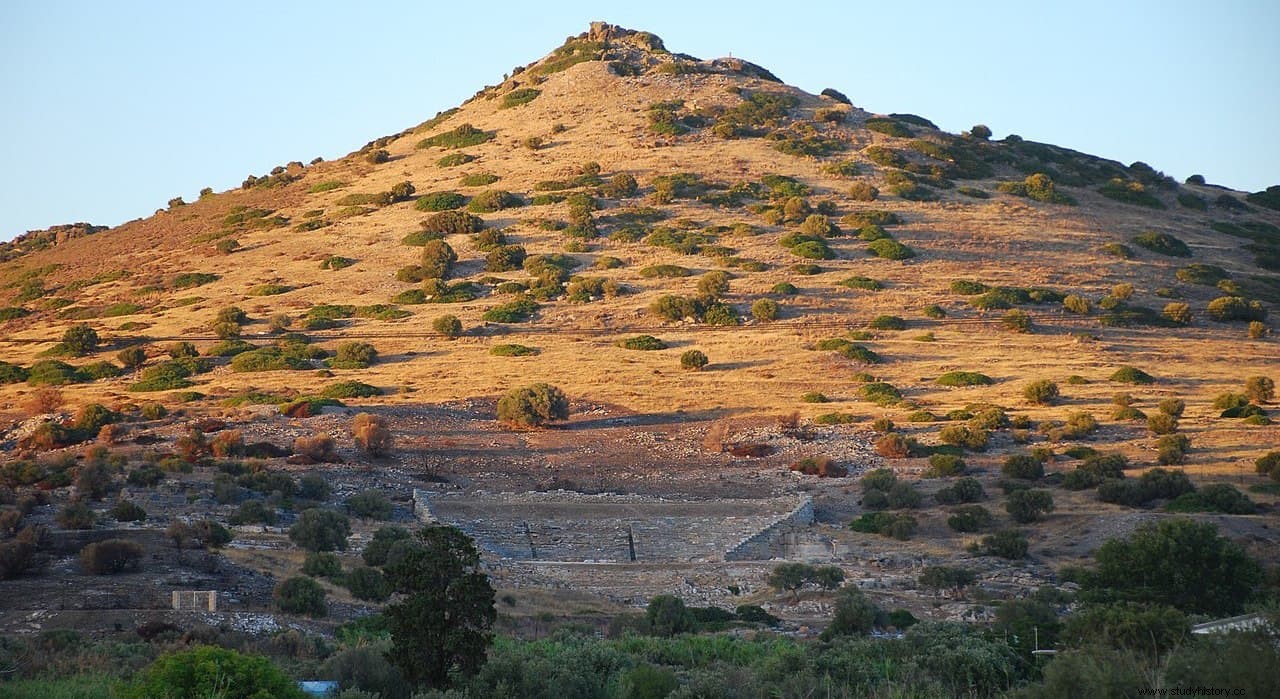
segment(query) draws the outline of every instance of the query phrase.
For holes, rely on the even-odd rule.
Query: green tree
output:
[[[775,589],[789,591],[798,596],[798,590],[808,583],[814,571],[813,567],[803,563],[782,563],[773,569],[767,579],[769,586]]]
[[[497,419],[512,425],[522,427],[536,427],[550,421],[567,419],[569,408],[568,400],[560,388],[544,383],[511,390],[500,399],[497,406]]]
[[[143,670],[139,678],[123,695],[129,699],[145,699],[189,697],[217,697],[224,699],[305,699],[305,695],[296,683],[264,657],[248,655],[215,646],[201,646],[162,657]]]
[[[96,331],[88,325],[83,323],[73,325],[64,332],[62,343],[65,349],[70,353],[77,356],[88,354],[95,351],[99,344],[99,337]]]
[[[1111,604],[1088,604],[1077,610],[1067,618],[1062,636],[1065,642],[1074,647],[1084,647],[1095,644],[1137,652],[1154,652],[1162,655],[1189,639],[1190,624],[1186,615],[1171,607],[1130,602],[1120,602]]]
[[[407,551],[401,559],[387,567],[386,574],[393,590],[404,595],[404,599],[388,607],[386,611],[392,642],[389,658],[413,684],[436,688],[448,686],[451,673],[471,676],[483,665],[492,637],[491,628],[496,618],[493,589],[479,566],[479,555],[472,541],[457,528],[433,524],[416,533],[420,546]]]
[[[134,370],[141,366],[146,362],[147,356],[144,349],[138,346],[134,346],[123,349],[117,354],[117,358],[127,370]]]
[[[1280,667],[1280,650],[1273,619],[1270,631],[1256,629],[1251,631],[1225,634],[1215,634],[1197,639],[1195,643],[1187,644],[1176,650],[1168,660],[1165,678],[1167,686],[1205,686],[1230,687],[1240,692],[1235,696],[1276,696],[1276,668]]]
[[[336,511],[313,508],[303,511],[298,520],[289,530],[289,537],[296,544],[312,552],[339,550],[347,550],[347,538],[350,534],[350,524],[347,516]]]
[[[1027,523],[1041,520],[1045,514],[1054,510],[1055,506],[1051,493],[1046,490],[1033,489],[1029,490],[1017,490],[1009,494],[1005,506],[1006,510],[1014,520],[1020,523]]]
[[[836,599],[832,621],[822,633],[823,640],[840,636],[855,635],[863,635],[870,632],[876,624],[878,618],[883,614],[882,610],[867,598],[860,589],[854,586],[846,586],[840,590]]]
[[[455,315],[444,315],[434,319],[432,325],[434,330],[441,335],[449,339],[455,339],[462,334],[463,328],[461,321]]]
[[[373,567],[382,567],[392,564],[401,558],[408,549],[416,547],[416,543],[412,535],[407,529],[397,526],[384,526],[375,531],[371,540],[362,551],[362,557],[366,565]]]
[[[1188,613],[1227,615],[1238,613],[1262,578],[1261,567],[1239,545],[1219,535],[1215,525],[1179,518],[1141,525],[1129,538],[1108,540],[1095,553],[1096,568],[1083,576],[1082,586],[1090,597],[1104,599],[1126,599],[1170,606]]]
[[[287,613],[296,614],[303,614],[315,617],[324,617],[327,612],[327,606],[325,601],[326,591],[313,578],[298,576],[283,580],[275,589],[273,593],[274,600],[279,609]]]
[[[646,620],[651,630],[657,635],[667,637],[682,633],[695,631],[697,627],[696,621],[682,600],[672,595],[660,595],[651,599],[646,609]]]
[[[920,585],[935,590],[951,589],[958,590],[970,584],[975,579],[975,574],[968,569],[946,566],[931,566],[924,569],[918,580]]]
[[[1033,598],[1006,601],[997,608],[994,630],[1007,638],[1009,645],[1030,659],[1035,648],[1052,648],[1055,644],[1062,626],[1053,607],[1043,601]]]
[[[360,600],[380,602],[386,600],[390,596],[390,591],[384,575],[379,569],[369,567],[359,566],[354,568],[344,576],[343,583],[353,596]]]

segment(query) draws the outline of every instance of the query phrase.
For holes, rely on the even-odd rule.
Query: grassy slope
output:
[[[845,213],[876,207],[897,212],[907,223],[889,230],[919,255],[905,264],[876,259],[853,237],[831,241],[841,259],[822,263],[824,274],[803,277],[788,271],[795,259],[776,243],[796,226],[770,226],[743,208],[719,209],[682,199],[664,207],[672,221],[688,218],[701,226],[747,222],[763,227],[762,235],[719,240],[768,270],[736,274],[728,299],[742,313],[780,281],[794,282],[802,294],[783,299],[783,321],[720,332],[671,323],[664,327],[642,309],[663,292],[693,294],[697,279],[650,280],[637,273],[651,263],[678,263],[699,272],[720,267],[712,258],[682,255],[641,243],[590,242],[581,273],[600,255],[618,256],[626,266],[604,272],[636,293],[579,306],[560,300],[545,305],[536,322],[512,327],[514,335],[446,341],[428,336],[433,317],[455,313],[469,329],[481,325],[480,314],[508,297],[484,297],[464,304],[409,306],[414,316],[398,322],[356,320],[348,332],[378,333],[372,341],[389,361],[366,371],[339,373],[387,388],[413,389],[382,400],[409,403],[494,394],[531,381],[553,381],[572,397],[614,403],[643,412],[724,407],[763,413],[846,411],[866,420],[885,413],[901,424],[907,408],[884,409],[856,400],[855,364],[805,347],[885,312],[910,320],[908,331],[879,331],[868,344],[889,361],[869,370],[899,387],[914,404],[940,413],[978,401],[1015,407],[1035,420],[1061,418],[1069,410],[1088,409],[1105,423],[1105,435],[1141,458],[1152,440],[1138,425],[1108,423],[1111,393],[1128,389],[1147,410],[1160,398],[1179,395],[1189,402],[1183,425],[1197,446],[1191,465],[1234,472],[1236,462],[1280,440],[1276,427],[1252,428],[1217,419],[1208,404],[1219,391],[1239,390],[1244,376],[1274,372],[1275,341],[1246,342],[1242,325],[1204,322],[1203,307],[1218,291],[1175,282],[1174,271],[1191,260],[1220,265],[1240,278],[1259,273],[1237,239],[1209,230],[1208,222],[1231,215],[1183,210],[1165,193],[1169,209],[1156,211],[1108,200],[1089,188],[1061,188],[1081,201],[1076,208],[998,194],[980,201],[942,190],[940,202],[909,202],[889,195],[869,205],[844,198],[849,182],[822,173],[819,160],[782,155],[762,139],[723,140],[701,131],[673,141],[650,134],[644,110],[653,102],[678,98],[702,107],[739,101],[727,88],[787,90],[803,100],[794,117],[808,117],[831,102],[740,75],[706,74],[617,78],[600,62],[586,62],[547,77],[536,100],[514,109],[498,109],[505,86],[470,102],[443,125],[407,133],[386,145],[392,161],[373,166],[359,154],[304,169],[300,181],[280,188],[232,191],[3,265],[0,284],[47,264],[63,265],[44,276],[48,288],[124,269],[131,276],[54,296],[73,298],[77,307],[135,301],[147,309],[135,315],[90,321],[107,337],[204,335],[211,317],[224,305],[240,305],[257,321],[247,332],[265,331],[265,318],[280,311],[295,316],[317,303],[381,304],[412,286],[394,281],[395,269],[416,262],[418,249],[399,245],[425,215],[406,202],[336,221],[343,195],[383,191],[407,179],[422,193],[449,188],[472,196],[484,188],[460,186],[463,174],[490,172],[502,178],[492,186],[529,196],[539,181],[571,177],[582,162],[599,162],[605,176],[628,171],[641,182],[640,199],[605,206],[645,205],[653,176],[692,171],[729,184],[779,173],[796,177]],[[1097,299],[1118,282],[1135,284],[1134,304],[1161,308],[1155,289],[1175,286],[1199,314],[1193,327],[1115,329],[1064,321],[1057,306],[1028,307],[1040,327],[1032,334],[1012,334],[978,320],[999,315],[978,312],[946,289],[958,277],[1019,286],[1045,285]],[[266,207],[299,223],[317,209],[334,224],[308,233],[285,227],[235,232],[243,251],[218,256],[207,239],[234,206]],[[561,204],[488,213],[483,218],[534,254],[563,251],[567,238],[528,223],[534,217],[566,218]],[[220,370],[199,379],[198,390],[216,396],[246,387],[315,389],[332,381],[303,372],[243,375]],[[444,149],[415,149],[415,142],[463,122],[498,133],[494,141],[464,149],[478,159],[455,169],[436,166]],[[1173,233],[1193,247],[1192,259],[1167,258],[1137,248],[1132,261],[1102,255],[1098,247],[1152,229]],[[1091,383],[1064,387],[1065,406],[1022,406],[1020,386],[1035,377],[1061,381],[1075,373]],[[883,187],[878,171],[855,150],[869,144],[902,144],[856,125],[866,115],[857,109],[841,132],[855,149],[831,159],[860,158],[864,171]],[[124,390],[128,377],[65,389],[72,402],[140,400]],[[51,313],[8,323],[7,334],[19,338],[56,338],[69,321],[51,320]],[[612,341],[633,326],[661,336],[672,348],[643,354],[615,348]],[[980,370],[996,379],[993,386],[957,389],[934,386],[931,378],[950,370]],[[483,256],[463,235],[448,239],[460,257],[456,278],[483,277]],[[1116,365],[1145,367],[1161,380],[1152,387],[1126,387],[1104,381]],[[222,277],[212,284],[183,291],[164,289],[176,272],[214,272]],[[488,344],[515,341],[542,349],[537,359],[490,357]],[[680,372],[677,355],[696,345],[713,363],[701,373]],[[3,359],[29,364],[46,345],[0,345]],[[845,290],[835,283],[855,273],[884,281],[880,292]],[[318,261],[330,253],[354,258],[357,264],[341,271],[320,270]],[[27,386],[0,386],[0,404],[16,409]],[[279,296],[249,296],[256,285],[279,282],[297,288]],[[798,400],[808,390],[822,390],[838,402],[814,407]],[[948,310],[947,321],[928,321],[919,310],[934,302]],[[994,179],[966,183],[994,192],[995,181],[1022,177],[1007,167]],[[349,182],[345,188],[310,195],[307,188],[329,179]],[[539,151],[520,145],[531,135],[547,140]],[[1277,222],[1280,217],[1264,210],[1249,217]],[[119,331],[123,322],[143,322],[142,330]],[[931,330],[936,342],[914,341]],[[936,427],[918,429],[926,441]]]

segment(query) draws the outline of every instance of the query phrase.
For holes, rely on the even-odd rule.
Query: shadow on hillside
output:
[[[447,353],[441,351],[412,351],[396,354],[378,354],[377,361],[377,365],[395,364],[413,361],[418,359],[442,356]]]
[[[719,371],[730,371],[734,370],[774,364],[777,360],[769,359],[759,359],[734,362],[714,363],[708,364],[702,371],[706,372]]]
[[[681,424],[719,420],[749,411],[742,409],[708,409],[693,411],[676,411],[656,413],[649,413],[592,419],[571,422],[560,427],[565,430],[583,430],[616,427],[635,427]]]

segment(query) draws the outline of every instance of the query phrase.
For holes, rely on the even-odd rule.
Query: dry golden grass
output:
[[[1203,214],[1141,209],[1072,188],[1080,207],[1049,206],[998,194],[983,202],[943,191],[941,202],[917,203],[888,196],[869,204],[843,198],[849,183],[821,172],[819,160],[780,155],[761,139],[722,140],[701,131],[672,142],[647,131],[647,105],[672,98],[707,106],[737,102],[728,87],[789,91],[801,98],[800,117],[828,102],[796,90],[736,75],[614,77],[603,63],[587,62],[545,79],[538,99],[515,109],[499,110],[496,96],[479,97],[434,130],[410,131],[386,145],[392,161],[372,166],[358,154],[308,167],[299,181],[279,189],[232,191],[2,265],[0,284],[42,265],[63,265],[44,277],[51,286],[127,269],[131,276],[83,288],[74,298],[78,307],[133,301],[149,308],[132,316],[90,321],[107,338],[204,335],[218,309],[237,304],[254,318],[246,333],[264,332],[271,314],[301,315],[312,304],[380,304],[412,286],[394,280],[395,269],[417,262],[418,249],[399,244],[425,215],[404,202],[337,220],[338,200],[351,193],[384,191],[407,179],[422,193],[446,189],[474,195],[484,188],[459,185],[462,174],[485,172],[501,177],[492,187],[528,195],[540,181],[571,176],[583,162],[599,162],[605,177],[627,171],[641,182],[640,206],[654,176],[689,171],[731,184],[777,173],[798,177],[844,213],[871,208],[892,210],[907,221],[891,231],[920,255],[906,264],[870,258],[854,237],[831,241],[841,259],[820,263],[826,272],[806,278],[787,271],[797,260],[776,243],[782,232],[744,209],[718,209],[684,200],[664,207],[674,220],[688,218],[704,225],[746,222],[763,227],[763,235],[722,238],[739,256],[768,264],[762,273],[736,271],[727,300],[743,311],[780,281],[793,282],[801,295],[781,299],[784,317],[776,322],[722,330],[658,321],[643,309],[663,293],[693,294],[698,279],[645,280],[638,270],[655,263],[681,264],[699,272],[719,268],[709,257],[685,256],[644,244],[592,240],[578,272],[613,278],[636,293],[586,304],[547,303],[534,323],[487,328],[479,316],[506,297],[486,297],[462,304],[406,306],[414,315],[401,321],[357,320],[321,344],[332,351],[344,333],[370,333],[383,361],[366,370],[335,370],[331,379],[308,372],[237,374],[223,368],[197,378],[197,390],[215,398],[246,389],[313,391],[338,380],[357,379],[388,390],[383,398],[346,401],[410,405],[497,394],[538,380],[558,384],[570,397],[650,412],[720,408],[764,414],[849,412],[866,421],[885,414],[904,425],[908,408],[883,409],[856,399],[855,373],[866,370],[900,388],[914,405],[941,413],[976,402],[998,403],[1037,420],[1061,418],[1070,410],[1090,410],[1103,424],[1108,438],[1140,461],[1150,462],[1152,440],[1140,426],[1109,422],[1110,394],[1128,388],[1105,380],[1117,365],[1135,365],[1158,376],[1157,385],[1129,389],[1148,410],[1162,397],[1179,396],[1189,404],[1182,424],[1196,447],[1189,464],[1210,473],[1235,473],[1239,462],[1280,441],[1280,430],[1216,419],[1208,404],[1217,393],[1240,389],[1245,376],[1277,373],[1276,340],[1246,341],[1243,326],[1197,323],[1189,329],[1114,329],[1070,322],[1049,306],[1030,308],[1038,331],[1016,335],[1000,328],[998,312],[983,315],[946,289],[954,278],[1021,286],[1043,285],[1096,298],[1119,282],[1135,284],[1135,303],[1159,309],[1166,300],[1153,295],[1185,261],[1141,252],[1133,261],[1100,255],[1098,247],[1153,227],[1179,236],[1197,251],[1194,260],[1220,265],[1239,276],[1258,272],[1237,241],[1211,231]],[[307,212],[320,209],[334,224],[308,233],[286,227],[234,234],[244,249],[226,256],[192,239],[215,230],[233,206],[266,207],[299,223]],[[863,325],[880,312],[902,315],[913,326],[903,331],[878,331],[867,344],[889,361],[866,368],[805,347]],[[567,218],[565,204],[486,213],[485,222],[535,254],[563,251],[567,238],[526,223],[531,217]],[[478,159],[461,167],[440,168],[440,148],[415,149],[419,139],[464,123],[498,132],[494,141],[463,149]],[[158,396],[126,392],[127,377],[62,389],[72,404],[144,402]],[[7,340],[56,339],[68,322],[41,317],[7,323]],[[1060,405],[1025,406],[1020,386],[1036,377],[1057,380],[1065,391]],[[950,370],[980,370],[997,380],[989,387],[950,389],[933,385],[933,377]],[[457,278],[483,276],[483,255],[462,235],[447,238],[459,255]],[[669,349],[645,353],[620,349],[612,342],[640,328],[667,341]],[[156,289],[184,270],[217,273],[219,281],[182,292]],[[430,321],[446,313],[458,316],[469,333],[455,342],[433,335]],[[50,344],[0,343],[3,360],[28,364]],[[518,342],[542,350],[534,357],[494,357],[486,350],[498,342]],[[835,283],[855,273],[882,280],[888,288],[878,292],[846,290]],[[678,355],[691,347],[705,351],[712,363],[702,372],[680,371]],[[22,384],[0,387],[0,404],[13,411],[33,391]],[[854,149],[889,138],[849,126],[844,131]],[[353,258],[357,264],[341,271],[320,270],[320,260],[330,254]],[[591,272],[589,263],[604,253],[626,261],[620,269]],[[277,296],[248,296],[251,287],[282,282],[295,289]],[[1198,309],[1215,294],[1209,288],[1185,286],[1183,291]],[[800,394],[818,389],[836,401],[825,406],[801,403]],[[927,321],[920,309],[935,302],[947,309],[947,321]],[[341,189],[310,195],[307,188],[329,179],[350,182]],[[539,151],[520,146],[531,135],[546,139]],[[1073,373],[1090,379],[1085,386],[1064,385]],[[141,329],[120,331],[123,322],[144,323]],[[912,428],[926,437],[937,425]],[[932,330],[935,342],[913,340]],[[1097,337],[1086,341],[1067,334],[1072,331]],[[497,275],[520,280],[524,272]],[[853,122],[868,115],[854,108]]]

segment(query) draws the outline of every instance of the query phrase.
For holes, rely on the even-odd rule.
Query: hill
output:
[[[180,550],[155,557],[191,585],[234,586],[244,609],[271,609],[269,578],[296,574],[303,560],[284,535],[306,505],[342,505],[367,490],[389,498],[384,519],[412,523],[427,499],[456,488],[476,497],[445,507],[483,543],[536,549],[537,527],[508,517],[493,492],[566,491],[567,501],[519,503],[569,528],[591,518],[594,494],[689,498],[698,521],[660,525],[734,552],[805,517],[814,521],[750,563],[670,561],[640,572],[509,563],[498,579],[511,590],[584,590],[597,595],[592,621],[668,589],[710,604],[736,604],[740,592],[797,621],[825,623],[825,600],[792,608],[766,591],[769,558],[819,559],[889,580],[886,595],[920,615],[971,619],[977,604],[935,602],[913,583],[920,564],[964,560],[996,595],[1056,582],[1063,564],[1083,562],[1106,539],[1173,512],[1197,512],[1274,564],[1276,485],[1252,464],[1280,442],[1272,414],[1279,353],[1267,320],[1280,298],[1280,218],[1275,191],[1237,192],[1015,136],[994,142],[985,126],[950,135],[917,114],[869,114],[836,89],[808,95],[741,58],[702,60],[668,51],[655,35],[597,24],[453,109],[332,162],[293,163],[107,231],[83,224],[27,235],[0,254],[0,414],[5,419],[3,480],[14,499],[39,491],[27,521],[51,525],[102,462],[109,493],[147,503],[150,529],[197,516],[229,521],[253,504],[223,572],[191,572]],[[1016,564],[976,554],[983,533],[1027,523],[1002,513],[1028,486],[1051,489],[1057,509],[1027,531],[1031,558]],[[496,401],[510,389],[545,382],[561,388],[571,412],[559,429],[514,431],[496,423]],[[885,465],[931,504],[886,522],[853,478]],[[998,516],[977,532],[948,525],[958,473],[976,475]],[[532,592],[510,611],[519,627],[549,609],[570,618],[585,602]],[[395,443],[385,456],[352,437],[354,411],[380,417]],[[340,620],[370,607],[326,582]],[[647,530],[611,513],[608,536],[643,536]],[[1159,490],[1143,472],[1171,468],[1179,488]],[[736,500],[782,498],[787,507],[751,510]],[[379,518],[363,518],[352,541],[367,544]],[[21,582],[34,601],[49,593],[37,577]],[[91,505],[107,530],[106,500]],[[127,593],[143,600],[144,572]]]

